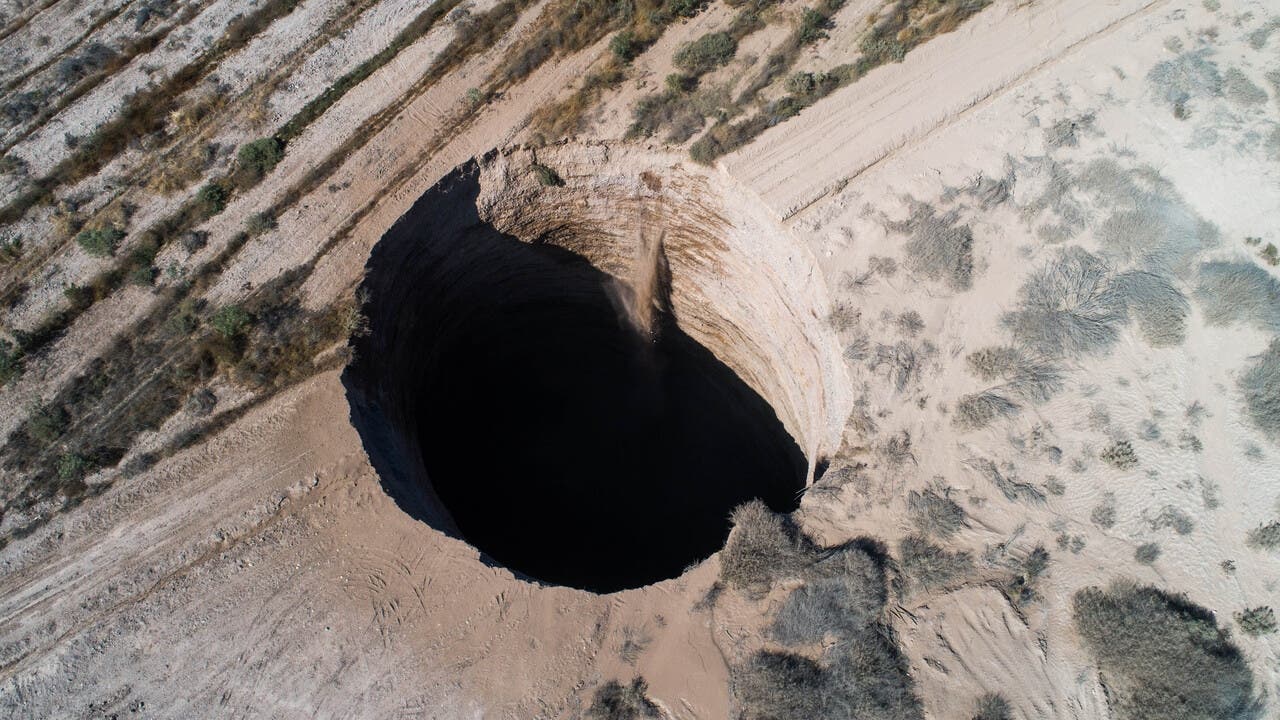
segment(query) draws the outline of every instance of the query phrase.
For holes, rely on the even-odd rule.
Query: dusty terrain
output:
[[[1112,0],[639,2],[629,15],[567,0],[290,2],[5,0],[0,8],[0,714],[7,717],[840,718],[1280,718],[1280,256],[1280,9],[1260,0]],[[389,263],[379,239],[462,167],[475,179],[474,221],[516,241],[572,253],[601,271],[640,334],[670,320],[769,406],[802,456],[803,489],[780,517],[756,505],[737,513],[729,545],[664,580],[603,595],[514,573],[464,540],[432,487],[408,389],[372,368],[413,369],[408,340],[432,286],[416,287],[416,262],[431,270],[432,231]],[[1157,626],[1123,626],[1141,607],[1180,618]],[[489,454],[513,445],[474,417]],[[664,544],[682,536],[678,524],[651,522]],[[582,522],[588,546],[608,522]],[[1109,621],[1098,607],[1131,601]]]

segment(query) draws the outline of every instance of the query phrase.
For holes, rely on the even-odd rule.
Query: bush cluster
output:
[[[1180,596],[1152,587],[1120,581],[1106,589],[1091,587],[1078,591],[1073,598],[1074,625],[1100,668],[1116,718],[1120,720],[1219,720],[1226,718],[1247,720],[1261,717],[1262,708],[1255,694],[1253,675],[1238,648],[1232,643],[1228,632],[1217,625],[1211,612]]]
[[[107,226],[82,231],[76,235],[76,242],[88,254],[97,257],[106,257],[114,254],[125,234],[122,230],[114,227]]]
[[[737,51],[737,41],[727,32],[716,32],[707,34],[680,47],[672,57],[673,65],[688,75],[694,77],[699,77],[729,62]]]

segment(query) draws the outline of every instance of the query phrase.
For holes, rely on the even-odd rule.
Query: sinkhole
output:
[[[372,249],[363,288],[370,333],[353,340],[355,355],[344,376],[354,424],[385,487],[403,510],[478,549],[483,559],[530,580],[605,593],[676,577],[723,546],[733,507],[757,497],[779,512],[795,509],[817,458],[836,446],[848,402],[836,345],[819,320],[825,299],[810,258],[742,192],[727,191],[708,171],[632,146],[568,144],[534,151],[517,147],[465,163],[427,191]],[[563,184],[547,184],[546,167],[553,169]]]

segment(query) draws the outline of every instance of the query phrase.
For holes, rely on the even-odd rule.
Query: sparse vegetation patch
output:
[[[887,597],[886,582],[879,550],[856,542],[822,550],[780,516],[772,514],[757,500],[735,511],[735,527],[722,557],[722,580],[741,587],[788,577],[803,580],[803,586],[791,591],[769,630],[774,639],[788,647],[809,646],[821,642],[824,650],[819,660],[787,650],[761,650],[731,669],[731,688],[737,717],[752,720],[811,720],[815,718],[854,717],[870,720],[917,720],[923,716],[906,667],[890,627],[882,620]],[[732,555],[734,571],[725,576],[724,555]],[[745,576],[750,582],[733,581]]]
[[[1250,531],[1247,536],[1247,544],[1257,549],[1270,550],[1275,550],[1280,549],[1280,521],[1272,521]]]
[[[1278,627],[1274,610],[1268,606],[1248,608],[1234,614],[1234,618],[1244,633],[1250,636],[1255,637],[1275,633]]]

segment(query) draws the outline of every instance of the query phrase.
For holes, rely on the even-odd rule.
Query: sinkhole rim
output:
[[[849,394],[836,342],[819,317],[825,317],[825,291],[819,285],[814,293],[812,263],[752,257],[740,247],[752,233],[786,235],[775,221],[761,217],[759,200],[724,197],[744,191],[726,185],[701,166],[692,167],[665,154],[628,146],[567,144],[550,148],[495,151],[460,166],[429,189],[372,249],[362,287],[373,333],[353,340],[356,351],[343,376],[354,422],[384,487],[404,511],[479,551],[481,562],[506,568],[519,578],[550,586],[576,586],[537,577],[496,559],[463,533],[425,471],[426,459],[412,439],[418,426],[407,418],[412,403],[383,378],[368,376],[371,365],[386,364],[396,351],[379,339],[380,298],[391,297],[415,284],[403,271],[388,274],[386,269],[421,260],[432,242],[479,219],[525,243],[569,250],[599,272],[616,277],[627,241],[615,227],[606,227],[621,208],[643,205],[643,212],[673,219],[673,251],[669,253],[675,326],[720,361],[776,415],[786,437],[795,443],[803,462],[795,501],[822,461],[838,444],[839,430],[831,432],[830,418],[839,417],[841,400]],[[764,339],[753,339],[743,330],[762,303],[765,315],[794,321],[779,334],[774,326]],[[723,535],[717,545],[674,573],[631,586],[592,591],[611,592],[677,578],[719,551],[728,535],[727,511]],[[425,242],[405,242],[404,234],[424,231],[409,220],[443,204],[453,208],[452,213],[434,213]],[[778,360],[799,347],[802,369],[780,395],[775,392],[792,365]],[[564,187],[543,187],[532,170],[534,165],[552,166],[565,181]],[[732,302],[745,288],[760,295],[755,304],[720,308],[715,301]],[[391,338],[409,330],[402,317],[391,320]],[[806,280],[809,297],[790,291],[797,277]],[[798,387],[803,402],[794,402]],[[459,208],[472,216],[459,218]],[[782,254],[795,256],[795,247]]]

